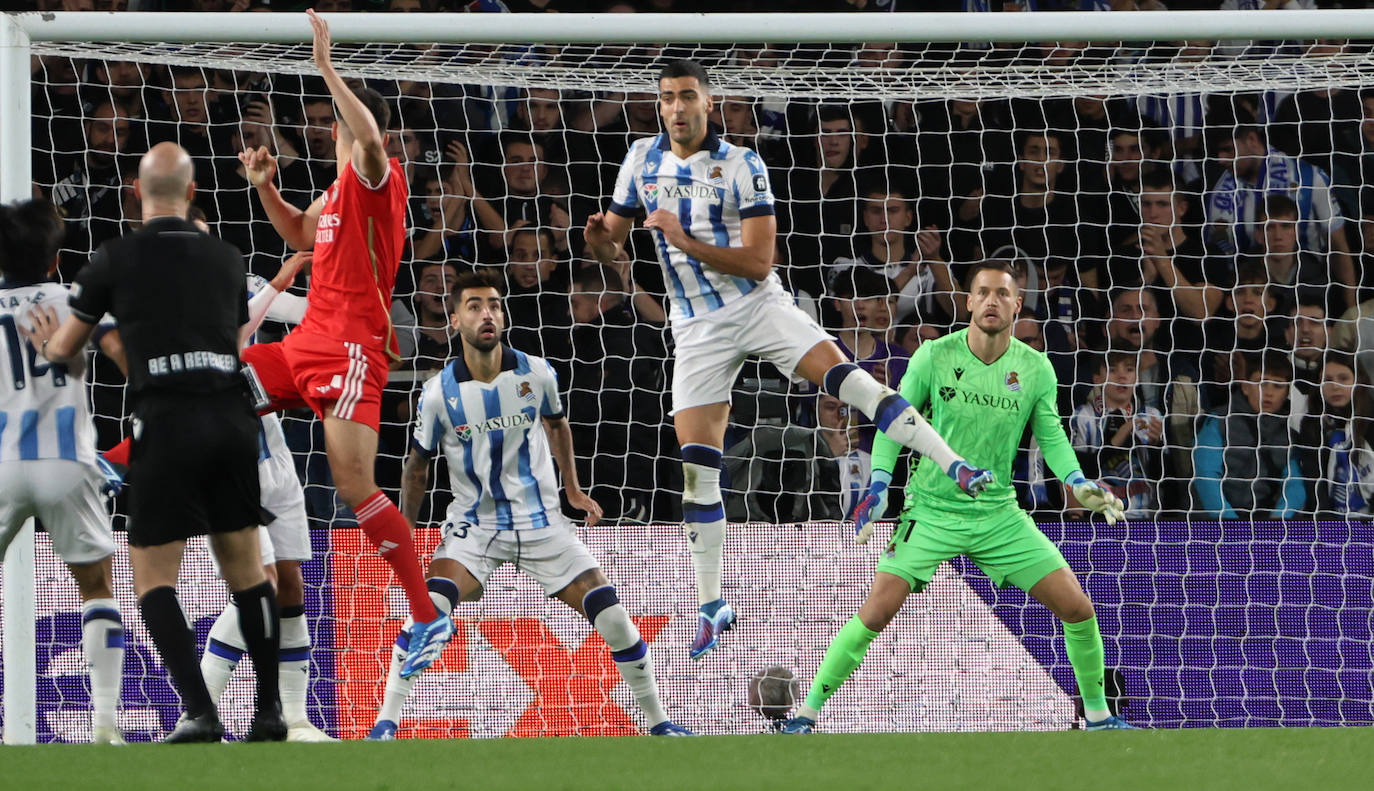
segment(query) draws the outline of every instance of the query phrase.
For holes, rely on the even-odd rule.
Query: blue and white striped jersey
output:
[[[95,441],[84,377],[70,375],[65,366],[48,363],[20,332],[20,327],[30,328],[29,311],[39,305],[55,310],[60,322],[70,314],[67,287],[54,283],[0,284],[0,463],[44,459],[62,459],[90,464],[95,462]]]
[[[635,141],[622,163],[609,210],[623,217],[635,217],[638,213],[666,209],[676,213],[685,231],[694,238],[721,247],[742,247],[741,226],[743,219],[775,214],[774,201],[765,164],[753,150],[728,144],[709,132],[701,150],[683,160],[674,155],[667,134]],[[721,273],[667,243],[662,234],[654,231],[659,260],[663,266],[672,299],[670,315],[674,322],[705,315],[755,290],[762,282]],[[776,273],[770,273],[769,279],[780,283]]]
[[[474,380],[462,358],[454,359],[444,370],[427,380],[422,389],[411,446],[429,456],[442,449],[447,459],[453,500],[446,515],[451,523],[465,522],[493,530],[532,529],[569,524],[561,512],[553,460],[542,417],[562,417],[563,411],[554,370],[545,359],[504,347],[500,374],[490,383]]]
[[[1259,213],[1268,194],[1283,194],[1293,199],[1299,210],[1299,244],[1302,249],[1318,252],[1328,251],[1330,232],[1343,226],[1344,219],[1332,195],[1330,178],[1322,169],[1271,147],[1254,183],[1241,183],[1230,170],[1224,172],[1205,198],[1206,241],[1228,254],[1249,252],[1253,247]]]

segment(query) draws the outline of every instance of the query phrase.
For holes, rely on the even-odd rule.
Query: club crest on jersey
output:
[[[1011,371],[1005,375],[1005,384],[1008,390],[1014,392],[1019,392],[1021,389],[1021,385],[1019,381],[1017,372]]]
[[[723,171],[720,166],[714,166],[711,170],[709,176],[710,180],[714,182],[723,182],[724,178]]]
[[[529,381],[521,381],[517,387],[517,395],[525,400],[532,402],[536,399]]]

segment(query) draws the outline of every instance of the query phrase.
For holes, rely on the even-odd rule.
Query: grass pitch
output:
[[[557,791],[561,789],[689,789],[695,791],[722,789],[946,789],[1012,790],[1101,788],[1119,791],[1174,789],[1370,789],[1374,782],[1368,759],[1374,755],[1374,733],[1365,728],[1319,729],[1199,729],[1118,733],[921,734],[705,737],[692,739],[596,738],[364,742],[324,744],[133,745],[121,748],[66,745],[0,748],[0,774],[5,788],[110,789],[225,791],[261,789],[344,791],[456,789]]]

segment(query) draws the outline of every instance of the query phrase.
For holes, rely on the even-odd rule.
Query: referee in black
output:
[[[142,202],[143,228],[102,245],[78,275],[70,293],[71,316],[58,328],[50,315],[36,317],[33,336],[48,361],[63,362],[81,356],[97,323],[107,312],[116,319],[128,359],[133,438],[128,478],[130,485],[128,534],[135,587],[141,615],[181,696],[185,710],[166,742],[219,742],[224,731],[200,672],[194,639],[175,590],[186,538],[207,533],[240,614],[243,633],[257,676],[257,708],[248,741],[281,741],[287,736],[278,691],[279,610],[272,585],[264,576],[256,527],[272,520],[261,506],[257,465],[259,423],[238,365],[242,326],[248,321],[245,265],[236,247],[201,232],[186,219],[194,189],[192,160],[182,147],[166,141],[153,147],[141,160],[135,188]]]

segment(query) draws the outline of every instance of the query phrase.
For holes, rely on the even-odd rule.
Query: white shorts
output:
[[[307,561],[311,559],[312,553],[303,491],[290,453],[282,454],[278,453],[258,462],[261,505],[275,515],[275,520],[265,527],[270,536],[270,544],[275,553],[275,559],[283,561]]]
[[[539,584],[550,597],[563,589],[588,570],[599,568],[599,564],[584,544],[580,541],[571,525],[521,530],[494,530],[463,522],[447,522],[443,527],[443,538],[433,558],[457,561],[484,587],[490,574],[508,561]]]
[[[804,355],[822,341],[833,340],[814,319],[797,307],[791,296],[775,283],[765,283],[753,292],[722,308],[694,319],[676,322],[673,326],[675,346],[671,414],[693,407],[730,402],[732,389],[747,356],[755,356],[776,366],[784,375],[792,376]]]
[[[50,536],[55,553],[69,564],[87,564],[99,561],[113,554],[115,549],[110,522],[100,491],[104,478],[95,466],[61,458],[0,463],[0,558],[28,518],[37,518]]]

